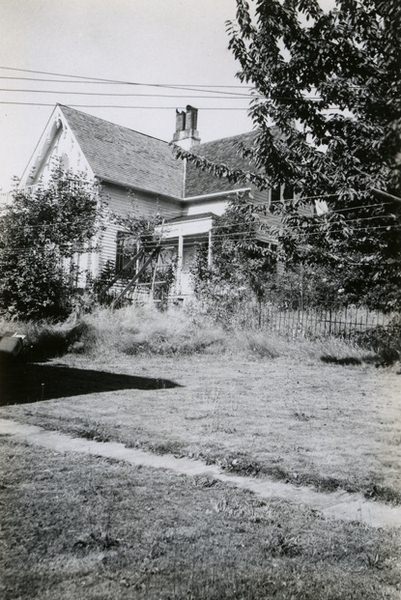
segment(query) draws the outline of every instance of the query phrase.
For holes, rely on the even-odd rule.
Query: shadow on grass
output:
[[[131,389],[136,390],[160,390],[179,386],[179,384],[169,380],[126,375],[86,369],[70,368],[64,366],[29,363],[10,364],[1,363],[0,368],[0,406],[12,404],[19,404],[79,395]]]

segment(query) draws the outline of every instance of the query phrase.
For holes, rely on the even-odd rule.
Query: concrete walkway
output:
[[[138,449],[128,448],[118,442],[99,442],[73,437],[57,431],[50,431],[37,426],[25,424],[7,419],[0,419],[0,435],[12,436],[15,441],[22,442],[59,452],[75,452],[100,457],[117,459],[133,465],[168,470],[189,476],[208,475],[220,481],[235,485],[236,487],[249,490],[264,498],[280,498],[293,502],[306,505],[318,511],[329,518],[357,521],[376,527],[401,527],[401,506],[395,507],[378,502],[365,499],[362,495],[338,491],[330,493],[317,492],[307,486],[298,486],[273,480],[266,477],[258,478],[228,474],[215,465],[207,465],[203,462],[184,458],[177,458],[171,455],[158,455]]]

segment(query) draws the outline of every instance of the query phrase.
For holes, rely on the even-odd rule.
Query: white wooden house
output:
[[[59,159],[63,168],[79,173],[85,173],[87,177],[100,183],[100,193],[106,197],[111,212],[123,216],[133,213],[145,216],[159,214],[164,217],[163,238],[176,247],[178,260],[176,294],[183,297],[191,293],[189,269],[197,239],[210,239],[214,216],[223,214],[231,195],[240,190],[247,194],[252,194],[256,201],[269,202],[272,190],[263,191],[229,183],[226,179],[216,177],[176,158],[168,142],[144,134],[63,105],[56,105],[21,179],[20,187],[32,186],[48,178],[55,159]],[[188,105],[186,111],[177,111],[173,141],[185,149],[193,150],[212,161],[226,164],[234,168],[250,168],[239,152],[238,144],[251,145],[255,134],[252,132],[201,144],[197,127],[197,109]],[[100,252],[76,256],[75,259],[81,269],[90,271],[93,276],[98,276],[108,261],[119,262],[122,234],[117,224],[109,223],[100,240]],[[272,223],[277,225],[278,219],[272,215]]]

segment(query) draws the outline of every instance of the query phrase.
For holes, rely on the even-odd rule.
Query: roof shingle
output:
[[[243,157],[240,150],[241,146],[252,147],[257,134],[255,131],[250,132],[201,144],[196,148],[191,151],[215,163],[225,164],[231,169],[238,169],[248,171],[251,167],[250,160]],[[187,167],[185,191],[185,196],[188,197],[217,192],[222,192],[244,187],[243,183],[234,184],[226,179],[216,176],[211,173],[202,170],[191,163],[188,163]]]
[[[59,105],[94,173],[100,179],[110,180],[122,186],[137,187],[158,194],[179,198],[188,197],[228,191],[244,187],[243,183],[234,184],[199,168],[188,161],[185,174],[184,161],[176,158],[168,142],[110,122],[64,105]],[[252,147],[257,134],[256,130],[246,133],[201,144],[191,151],[206,158],[212,162],[225,164],[232,169],[248,170],[253,167],[249,160],[241,155],[241,146]]]
[[[167,142],[110,122],[66,106],[60,104],[60,108],[65,116],[77,140],[95,175],[101,179],[112,180],[123,186],[140,188],[160,194],[177,197],[182,197],[183,190],[184,162],[175,158],[171,148]]]

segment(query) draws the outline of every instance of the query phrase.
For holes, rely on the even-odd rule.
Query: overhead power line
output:
[[[31,73],[76,79],[77,80],[82,80],[94,82],[112,83],[115,84],[162,88],[172,88],[192,91],[195,87],[200,91],[208,92],[207,87],[209,86],[201,86],[201,84],[194,86],[185,86],[178,84],[171,84],[151,83],[122,80],[102,78],[54,72],[26,69],[17,68],[6,66],[0,66],[0,69],[27,73]],[[229,96],[233,94],[237,95],[237,92],[230,92],[220,92]]]
[[[176,110],[178,106],[148,106],[126,105],[117,105],[109,104],[105,105],[89,104],[69,104],[67,105],[74,108],[100,108],[123,109],[157,110]],[[19,101],[0,101],[1,105],[37,106],[44,107],[54,107],[54,103],[27,102]],[[213,107],[209,106],[207,107],[201,107],[201,111],[210,110],[248,110],[250,107]]]
[[[84,104],[68,103],[68,106],[75,108],[100,108],[123,109],[164,110],[175,110],[179,108],[185,109],[185,105],[165,106],[139,106],[135,105],[103,104]],[[47,107],[54,107],[55,103],[22,101],[5,101],[1,100],[0,104],[3,105],[30,106]],[[203,111],[212,110],[243,111],[247,111],[251,108],[248,106],[236,107],[238,106],[202,106],[198,107]],[[326,110],[332,110],[329,106]],[[217,99],[219,98],[214,98],[210,97],[210,99]],[[239,97],[234,99],[240,99]]]
[[[235,95],[229,97],[216,95],[211,96],[187,94],[183,95],[171,94],[139,93],[115,92],[92,92],[80,91],[58,90],[21,89],[0,88],[0,92],[35,93],[75,95],[95,96],[140,97],[151,97],[174,98],[192,98],[238,100],[244,100],[244,95],[233,96]]]
[[[5,66],[0,66],[0,69],[19,72],[46,75],[54,77],[59,77],[68,78],[71,83],[109,84],[174,89],[178,89],[188,91],[201,91],[205,93],[215,94],[218,89],[219,93],[228,97],[233,96],[240,96],[246,98],[252,98],[265,97],[262,95],[248,95],[250,90],[255,90],[253,86],[230,85],[224,84],[220,85],[216,84],[192,84],[140,82],[134,81],[103,78],[63,73],[20,68]],[[302,98],[296,98],[276,95],[265,99],[296,102],[313,101],[325,101],[320,95],[306,95]],[[240,92],[224,91],[223,89],[236,89],[249,90],[241,95]],[[19,79],[42,81],[48,79],[20,77]],[[337,109],[337,105],[328,107],[327,110]],[[57,81],[65,83],[66,79]],[[54,78],[47,81],[56,81]],[[11,79],[11,77],[1,77],[4,78]]]
[[[218,241],[223,241],[227,239],[234,241],[237,237],[247,241],[250,239],[261,241],[258,236],[265,234],[269,234],[269,232],[261,231],[252,232],[245,230],[226,234],[221,233],[213,236],[211,240]],[[400,230],[401,225],[395,225],[393,226],[377,226],[357,227],[353,228],[353,231],[369,231],[381,229],[386,229],[396,231]],[[184,245],[191,246],[199,242],[201,244],[202,240],[197,233],[197,235],[184,236]],[[6,249],[13,250],[25,250],[29,252],[33,251],[29,245],[9,245]],[[82,246],[82,253],[93,252],[98,252],[100,248],[90,248],[88,249]],[[146,245],[147,248],[159,245],[157,241],[153,241]],[[72,245],[68,244],[64,244],[56,247],[61,249],[63,248],[70,249]],[[341,228],[330,232],[331,233],[338,233],[342,231]],[[315,237],[321,233],[313,233],[308,237]],[[165,243],[170,243],[169,238],[165,238]],[[205,234],[205,242],[206,240],[206,232]]]
[[[21,68],[6,66],[0,66],[3,70],[45,75],[52,77],[64,77],[60,80],[35,77],[0,77],[6,79],[19,79],[37,81],[48,81],[64,83],[108,84],[173,89],[194,92],[201,92],[213,95],[204,97],[219,98],[216,93],[228,99],[257,99],[269,101],[279,101],[295,103],[306,102],[320,102],[324,104],[326,100],[320,96],[305,95],[297,98],[277,95],[265,97],[259,94],[249,94],[249,90],[255,91],[255,87],[238,85],[216,84],[202,84],[152,83],[103,78],[97,77]],[[128,108],[132,109],[139,108],[153,109],[155,107],[111,106],[73,105],[84,108],[114,108],[119,109]],[[248,107],[228,108],[202,107],[202,110],[248,110]],[[336,104],[321,107],[321,111],[337,111],[341,108]],[[29,90],[29,93],[54,93],[46,90]],[[58,94],[84,94],[80,92],[54,91]],[[27,106],[49,106],[45,104],[26,102]],[[226,89],[248,90],[246,93],[242,94],[238,91],[224,91]],[[124,95],[122,94],[105,94],[93,92],[87,95]],[[388,100],[375,100],[376,103],[388,104]],[[25,105],[21,102],[9,102],[9,104]],[[190,95],[189,98],[202,98],[202,96]],[[353,103],[356,107],[359,103],[357,99]],[[18,92],[23,90],[2,90]],[[175,97],[165,95],[159,97]],[[169,109],[171,107],[160,107]]]
[[[355,218],[353,219],[346,219],[332,223],[336,226],[357,221],[364,221],[387,218],[391,218],[392,215],[378,215],[376,216]],[[19,227],[22,229],[49,229],[59,228],[59,224],[49,223],[34,224],[36,225],[24,224]],[[234,224],[213,225],[212,230],[236,227],[240,227],[240,223],[232,223]],[[157,227],[166,228],[175,225],[174,222],[167,221],[163,224],[161,224]],[[302,227],[283,225],[284,228],[298,230],[302,231]],[[323,224],[316,223],[312,223],[309,228],[321,227]],[[271,224],[270,227],[277,227],[277,225]],[[182,216],[180,212],[176,215]],[[264,223],[269,226],[268,222]],[[270,217],[266,216],[267,220]]]
[[[251,86],[234,85],[200,84],[186,84],[176,83],[172,84],[170,83],[166,84],[156,83],[141,83],[124,80],[86,76],[74,74],[68,74],[62,73],[20,68],[7,66],[0,66],[0,69],[4,70],[28,73],[34,73],[59,77],[66,77],[75,79],[92,81],[96,82],[115,83],[133,85],[155,86],[170,87],[175,87],[183,85],[189,85],[192,87],[218,87],[241,88],[250,88]]]
[[[236,237],[253,236],[259,232],[276,236],[279,230],[297,233],[307,233],[308,237],[314,237],[328,233],[339,233],[343,231],[342,223],[337,223],[333,224],[333,228],[327,232],[321,231],[304,232],[301,228],[294,226],[286,226],[282,227],[275,225],[263,224],[262,223],[263,229],[259,230],[257,224],[255,230],[251,231],[247,230],[242,230],[228,233],[220,232],[213,235],[213,231],[219,228],[220,226],[213,227],[211,231],[213,240],[222,240],[236,238]],[[364,227],[352,227],[352,232],[357,231],[368,231],[380,229],[385,229],[390,231],[400,229],[401,225],[394,224],[392,225],[382,225],[376,226],[368,225]],[[195,234],[193,235],[184,235],[184,244],[189,242],[192,244],[200,240],[200,234]],[[137,240],[137,235],[133,234],[129,234],[125,236],[125,240]],[[203,234],[207,238],[208,232]],[[172,238],[163,238],[167,241]],[[166,223],[165,227],[168,227],[168,223]],[[270,228],[270,232],[266,230]],[[230,227],[228,226],[222,226],[223,227]],[[167,231],[163,234],[166,235]],[[238,223],[236,226],[240,226]]]
[[[225,93],[220,90],[200,90],[202,89],[190,90],[187,88],[177,88],[173,89],[182,90],[186,89],[190,91],[196,92],[203,91],[203,96],[197,93],[175,94],[138,93],[116,92],[89,92],[70,90],[50,90],[18,88],[0,88],[0,92],[10,93],[54,94],[52,95],[75,95],[109,97],[143,97],[166,98],[207,99],[242,100],[246,99],[250,100],[257,99],[259,100],[280,101],[290,102],[294,104],[307,101],[316,102],[325,102],[325,100],[317,96],[305,96],[301,98],[288,97],[284,96],[266,97],[256,94],[249,96],[243,94],[217,95]],[[339,110],[338,105],[328,105],[321,110]],[[205,96],[205,92],[213,95]]]
[[[131,85],[131,83],[121,83],[117,81],[100,81],[65,79],[45,78],[17,76],[7,76],[1,75],[0,79],[4,80],[46,82],[51,83],[69,83],[89,85],[119,85],[117,86]],[[169,84],[169,87],[173,88],[178,87],[187,86],[191,88],[199,88],[224,89],[228,88],[245,90],[250,89],[255,89],[251,86],[232,85],[220,84],[222,85],[214,84],[194,84],[188,83],[186,84]],[[146,87],[146,84],[137,84],[142,86]]]

